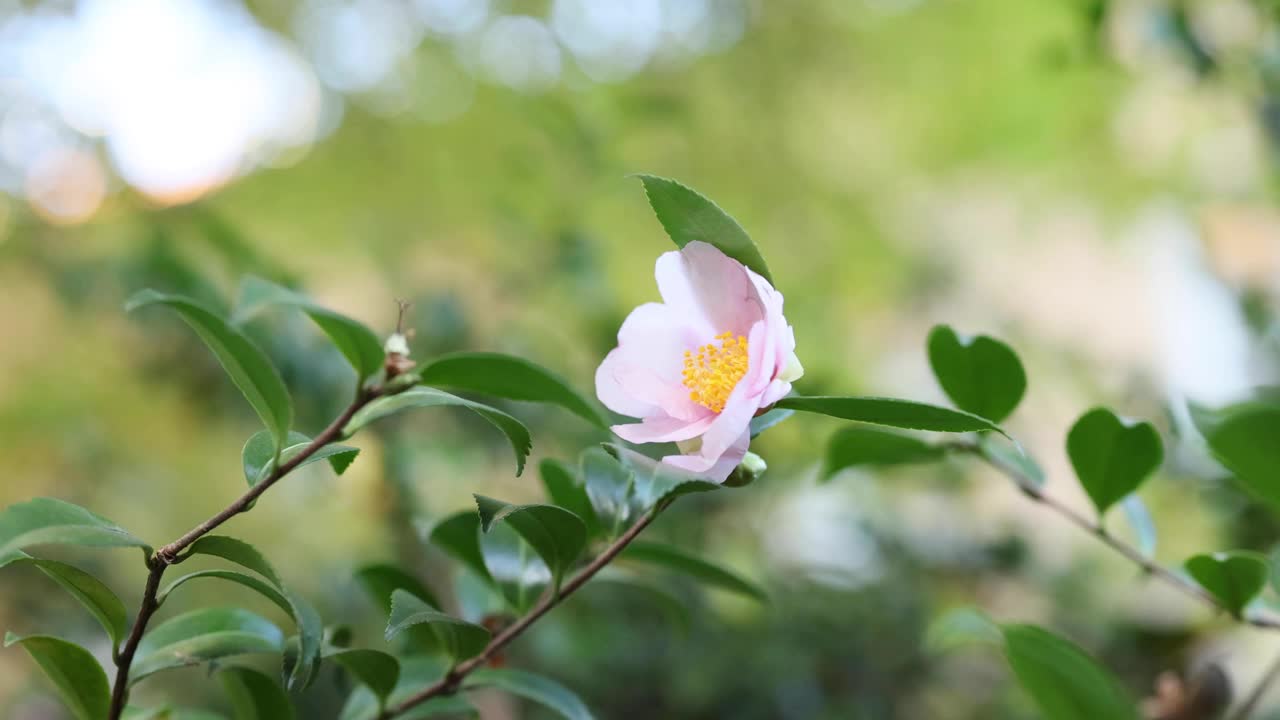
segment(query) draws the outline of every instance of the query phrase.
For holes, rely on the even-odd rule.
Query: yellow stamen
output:
[[[696,354],[690,350],[684,352],[683,385],[691,390],[689,396],[691,400],[717,413],[722,411],[729,396],[737,384],[747,372],[749,362],[747,337],[740,335],[736,337],[729,331],[715,337],[720,342],[718,348],[714,342],[697,348]]]

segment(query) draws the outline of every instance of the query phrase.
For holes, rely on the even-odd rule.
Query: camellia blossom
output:
[[[723,482],[748,452],[751,418],[789,393],[793,382],[804,372],[795,354],[794,332],[783,315],[783,296],[764,278],[708,243],[694,241],[657,259],[655,275],[663,302],[640,305],[626,318],[618,334],[618,346],[608,354],[596,372],[596,393],[605,406],[621,414],[641,419],[640,423],[616,425],[611,429],[620,437],[632,443],[677,442],[684,454],[664,457],[662,462]]]

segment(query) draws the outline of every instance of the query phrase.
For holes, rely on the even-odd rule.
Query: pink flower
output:
[[[786,395],[804,371],[795,355],[795,337],[783,314],[783,297],[764,278],[706,242],[690,242],[682,250],[665,253],[657,260],[655,275],[663,302],[640,305],[625,320],[618,334],[619,345],[605,357],[596,374],[596,393],[604,405],[618,413],[642,419],[640,423],[616,425],[611,429],[620,437],[632,443],[677,442],[684,454],[663,457],[663,462],[722,482],[745,456],[749,443],[751,418]]]

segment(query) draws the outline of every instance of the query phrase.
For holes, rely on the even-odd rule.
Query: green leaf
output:
[[[108,520],[76,505],[52,498],[38,498],[9,506],[0,512],[0,557],[34,545],[61,544],[101,547],[141,547],[149,554],[151,549],[147,544]]]
[[[242,450],[242,464],[247,484],[252,487],[262,480],[275,465],[275,449],[273,445],[273,439],[268,431],[261,431],[251,436]],[[337,475],[342,475],[360,452],[359,448],[335,443],[321,447],[297,466],[302,467],[321,460],[328,460],[331,467]],[[285,464],[311,445],[311,438],[299,432],[291,431],[286,440],[286,445],[279,454],[279,464]]]
[[[552,574],[554,585],[558,589],[563,576],[570,571],[585,547],[587,538],[585,524],[573,513],[559,506],[536,504],[514,506],[482,495],[474,495],[478,508],[482,529],[487,533],[496,522],[506,522],[533,548],[547,565]]]
[[[288,720],[296,716],[293,706],[284,690],[271,678],[258,671],[243,667],[229,667],[219,672],[218,676],[226,693],[231,701],[234,720]]]
[[[440,604],[432,592],[415,577],[395,566],[388,564],[370,564],[358,569],[355,574],[357,581],[371,599],[388,613],[392,611],[392,598],[396,591],[406,591],[432,607],[439,608]]]
[[[925,635],[925,647],[932,653],[938,654],[948,652],[957,648],[979,643],[1004,647],[1004,641],[1001,629],[982,612],[971,607],[957,607],[946,611],[930,623]]]
[[[1163,450],[1160,438],[1154,427],[1148,422],[1124,422],[1107,408],[1094,408],[1080,417],[1070,430],[1067,439],[1067,450],[1077,476],[1101,516],[1114,504],[1137,489],[1145,479],[1159,467],[1163,459]]]
[[[1041,628],[1029,625],[1005,625],[1003,629],[1006,656],[1019,682],[1031,697],[1046,720],[1138,720],[1137,704],[1112,674],[1076,645]]]
[[[179,577],[162,589],[158,596],[161,601],[165,600],[175,590],[191,581],[204,578],[219,579],[240,584],[256,591],[265,597],[292,616],[294,611],[290,602],[276,587],[265,581],[249,575],[235,571],[210,569],[193,572]]]
[[[1024,485],[1033,490],[1043,487],[1046,481],[1046,476],[1042,468],[1030,457],[1025,454],[1014,444],[997,437],[988,435],[980,438],[978,442],[978,452],[990,462],[1013,473],[1016,477],[1019,485]]]
[[[77,720],[106,720],[109,712],[111,691],[104,669],[88,651],[76,644],[54,637],[40,635],[22,637],[7,632],[4,643],[5,648],[19,643],[40,666],[56,687],[61,698]]]
[[[962,411],[902,399],[875,397],[806,397],[794,396],[781,399],[774,407],[821,414],[848,420],[908,429],[944,432],[971,432],[992,431],[1008,436],[999,426],[987,419]]]
[[[284,447],[292,416],[292,406],[287,390],[279,374],[262,351],[245,336],[216,314],[193,300],[179,296],[162,294],[152,290],[143,290],[131,297],[125,307],[128,312],[147,305],[161,304],[177,312],[206,344],[271,432],[278,449]]]
[[[665,578],[656,578],[643,576],[611,564],[592,577],[590,583],[580,592],[591,592],[613,586],[619,593],[642,603],[654,605],[676,632],[682,637],[687,637],[693,616],[686,598],[672,591],[669,582],[665,582]],[[637,599],[638,593],[647,597]]]
[[[385,359],[382,343],[374,332],[359,322],[316,304],[303,295],[260,278],[249,276],[242,282],[232,322],[243,323],[265,308],[274,305],[293,307],[307,314],[330,339],[356,371],[361,381],[365,380],[381,370]]]
[[[608,427],[594,407],[559,376],[536,364],[518,357],[493,352],[466,352],[444,355],[428,363],[419,373],[423,384],[473,392],[519,401],[535,402],[557,405],[602,428]]]
[[[633,476],[633,487],[630,500],[636,513],[642,513],[683,494],[721,490],[723,486],[719,483],[707,480],[704,476],[669,465],[624,447],[610,446],[605,449],[611,454],[616,453],[616,457]]]
[[[1245,607],[1262,591],[1267,582],[1269,569],[1266,557],[1256,552],[1244,551],[1234,551],[1195,555],[1186,561],[1185,568],[1193,579],[1212,594],[1233,616],[1240,617]]]
[[[1120,502],[1126,519],[1136,537],[1139,550],[1143,556],[1149,559],[1154,558],[1157,542],[1157,532],[1151,515],[1146,505],[1137,494],[1131,494]]]
[[[356,413],[343,431],[346,438],[373,421],[406,409],[445,406],[462,407],[472,410],[487,420],[504,433],[510,442],[516,457],[518,476],[523,472],[525,461],[532,447],[531,436],[528,429],[518,420],[509,414],[485,404],[461,398],[433,388],[417,387],[397,394],[377,399]]]
[[[1027,382],[1026,374],[1016,353],[1005,343],[985,335],[962,339],[950,326],[938,325],[930,332],[927,343],[928,356],[935,376],[948,396],[958,408],[995,422],[1003,421],[1015,409],[1025,393]]]
[[[392,595],[392,607],[385,635],[388,641],[409,627],[428,624],[439,639],[446,653],[455,663],[474,656],[482,652],[490,640],[490,632],[485,628],[439,612],[405,590],[395,590]]]
[[[598,536],[602,531],[602,527],[594,509],[584,483],[580,482],[573,469],[559,460],[548,458],[539,463],[540,476],[547,494],[553,503],[570,511],[582,520],[588,531],[590,537]]]
[[[283,650],[284,634],[271,622],[254,613],[238,608],[203,608],[176,616],[157,626],[144,636],[137,649],[137,656],[130,674],[130,685],[154,673],[167,669],[194,665],[228,656],[255,653],[277,653]]]
[[[387,701],[388,706],[399,703],[441,678],[448,668],[437,657],[417,655],[400,658],[400,677]],[[418,705],[406,712],[396,716],[395,720],[418,720],[445,715],[475,717],[475,709],[460,695],[435,698]],[[381,706],[375,694],[366,687],[361,686],[351,693],[340,714],[340,720],[375,720],[379,717]]]
[[[750,422],[750,437],[753,439],[767,430],[790,418],[794,414],[795,410],[782,409],[774,408],[760,415],[754,416]]]
[[[484,687],[495,687],[540,704],[569,720],[593,720],[592,714],[575,694],[558,683],[542,676],[520,670],[485,668],[473,672],[464,682],[463,689],[474,689]]]
[[[698,580],[706,585],[742,595],[763,603],[768,603],[768,595],[762,588],[736,574],[672,546],[638,540],[631,542],[621,555],[622,559],[654,565],[682,573]]]
[[[489,583],[493,582],[486,564],[480,541],[480,520],[477,513],[470,511],[462,511],[440,520],[427,534],[428,541],[439,547],[457,561],[465,565]]]
[[[368,649],[354,649],[337,652],[327,655],[326,659],[336,663],[341,666],[377,697],[380,706],[385,703],[387,696],[394,690],[400,675],[400,665],[396,658],[384,652]]]
[[[1202,409],[1192,415],[1213,456],[1234,475],[1245,488],[1258,497],[1276,507],[1280,507],[1280,404],[1254,401],[1233,406],[1211,413]]]
[[[943,449],[913,436],[872,427],[852,426],[837,431],[828,443],[822,478],[827,480],[845,468],[862,465],[875,465],[884,466],[928,462],[941,458],[945,454]]]
[[[184,557],[201,554],[219,557],[258,573],[269,581],[270,585],[288,604],[281,607],[293,617],[299,636],[300,653],[289,677],[289,686],[292,690],[309,684],[313,678],[319,662],[323,629],[321,620],[312,606],[285,586],[274,569],[260,552],[250,544],[229,536],[206,535],[191,545]],[[221,575],[205,574],[242,583],[257,590],[279,604],[279,600],[255,585],[238,578]],[[177,585],[177,580],[170,589]]]
[[[754,242],[737,222],[716,204],[692,189],[673,180],[646,174],[639,174],[651,207],[666,232],[678,247],[683,248],[690,242],[699,241],[708,243],[754,271],[772,284],[772,276],[764,259]]]
[[[0,561],[0,567],[14,563],[30,564],[38,568],[46,575],[55,581],[82,604],[104,628],[112,642],[113,648],[118,649],[120,642],[127,633],[128,615],[123,603],[113,591],[94,576],[73,566],[50,560],[34,558],[18,551]]]
[[[632,494],[634,490],[634,472],[603,448],[589,448],[580,455],[579,461],[584,490],[598,520],[612,535],[616,535],[632,516]]]
[[[511,608],[521,614],[529,610],[553,579],[551,571],[539,555],[520,535],[514,528],[505,523],[498,523],[481,535],[481,546],[489,576]]]

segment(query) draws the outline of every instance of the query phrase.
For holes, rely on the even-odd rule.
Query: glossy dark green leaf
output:
[[[1269,574],[1267,558],[1259,553],[1247,551],[1234,551],[1195,555],[1186,561],[1185,568],[1192,578],[1214,596],[1227,611],[1238,617],[1244,609],[1265,587]]]
[[[394,565],[378,563],[364,566],[357,570],[355,574],[356,580],[375,603],[387,613],[391,612],[393,595],[397,590],[406,591],[434,608],[439,608],[440,604],[432,592],[418,579]]]
[[[60,697],[77,720],[107,720],[110,704],[110,688],[104,669],[87,650],[71,642],[50,636],[36,636],[20,637],[7,632],[4,643],[5,647],[20,644],[39,665],[57,689]]]
[[[1029,625],[1007,625],[1002,628],[1007,658],[1020,684],[1033,700],[1045,720],[1138,720],[1137,704],[1112,674],[1076,645],[1041,628]]]
[[[751,269],[772,284],[772,278],[768,266],[756,245],[742,227],[727,213],[714,203],[694,190],[674,180],[645,174],[639,174],[651,207],[666,232],[678,247],[683,248],[690,242],[701,241],[717,247],[720,251]]]
[[[1265,401],[1253,401],[1233,406],[1214,412],[1198,409],[1192,415],[1213,456],[1228,469],[1247,490],[1274,507],[1280,507],[1280,403]]]
[[[412,594],[402,590],[395,590],[392,595],[392,607],[385,637],[391,639],[408,628],[419,625],[429,625],[439,639],[446,654],[455,662],[472,657],[480,653],[489,642],[490,632],[485,628],[439,612]]]
[[[483,668],[472,673],[464,682],[464,689],[495,687],[537,703],[553,711],[567,720],[593,720],[593,716],[585,705],[574,693],[558,683],[543,676],[521,670],[507,669]]]
[[[928,462],[939,459],[944,455],[943,449],[913,436],[872,427],[852,426],[837,431],[828,443],[823,472],[824,479],[828,479],[845,468],[864,465],[884,466]]]
[[[492,352],[467,352],[446,355],[431,361],[419,372],[423,384],[485,394],[512,400],[543,403],[557,405],[602,428],[606,426],[596,409],[563,379],[543,367],[518,357]]]
[[[1160,438],[1154,427],[1148,422],[1124,422],[1107,408],[1094,408],[1079,418],[1069,432],[1067,439],[1067,451],[1076,474],[1100,515],[1121,499],[1138,489],[1142,482],[1159,467],[1163,459],[1163,450]]]
[[[444,518],[427,532],[427,540],[447,553],[455,560],[465,565],[483,579],[490,582],[493,580],[488,571],[481,546],[479,516],[474,511],[463,511]]]
[[[394,690],[400,675],[400,665],[396,658],[384,652],[368,649],[353,649],[336,652],[325,656],[326,659],[341,666],[378,698],[379,703],[383,703],[389,694]]]
[[[254,613],[238,608],[215,608],[195,610],[173,617],[150,630],[140,642],[130,676],[130,685],[152,674],[166,669],[194,665],[228,656],[256,653],[280,653],[284,645],[284,634],[271,622]]]
[[[1015,409],[1025,393],[1027,382],[1025,371],[1016,353],[1005,343],[985,335],[969,338],[960,337],[951,327],[940,325],[933,328],[927,340],[928,357],[935,376],[948,396],[958,408],[995,422],[1003,421]]]
[[[0,567],[10,564],[28,564],[37,568],[56,582],[83,605],[104,628],[112,642],[113,648],[117,648],[127,632],[128,614],[122,602],[112,590],[94,576],[73,566],[52,560],[34,558],[18,550],[0,561]]]
[[[481,546],[489,577],[511,608],[521,614],[527,611],[553,581],[552,573],[543,559],[515,529],[506,523],[497,523],[481,535]]]
[[[218,677],[231,703],[234,720],[291,720],[296,714],[287,694],[273,679],[258,671],[243,667],[229,667],[218,672]]]
[[[400,658],[400,677],[387,701],[388,706],[399,703],[441,678],[448,668],[438,657],[417,655]],[[395,716],[395,720],[420,720],[442,716],[457,717],[476,717],[475,709],[460,695],[435,698],[418,705],[406,712]],[[361,686],[351,693],[340,714],[340,720],[375,720],[379,715],[381,707],[377,697],[368,687]]]
[[[292,616],[293,608],[290,602],[276,587],[264,580],[236,571],[227,570],[207,569],[186,574],[175,579],[162,589],[158,596],[161,601],[165,600],[172,592],[194,580],[205,579],[217,579],[239,584],[254,590],[268,599],[284,611]]]
[[[196,540],[189,548],[185,556],[201,554],[221,558],[251,570],[267,578],[278,590],[283,585],[274,569],[262,554],[251,544],[233,537],[216,535],[206,535]]]
[[[568,510],[581,519],[587,528],[589,536],[594,537],[601,533],[602,527],[594,509],[584,483],[580,480],[571,467],[556,459],[546,458],[538,465],[544,488],[553,503]]]
[[[0,556],[6,556],[14,551],[37,545],[61,544],[102,547],[140,547],[149,552],[149,545],[108,520],[76,505],[52,498],[38,498],[9,506],[0,512]]]
[[[447,406],[467,408],[477,413],[503,432],[511,443],[517,461],[517,475],[522,473],[526,459],[532,447],[531,436],[528,429],[518,420],[505,412],[484,404],[458,397],[434,388],[418,387],[394,395],[377,399],[355,414],[344,430],[345,436],[349,437],[361,428],[376,420],[406,409]]]
[[[619,460],[602,448],[589,448],[580,455],[579,465],[585,493],[596,517],[604,529],[616,535],[633,514],[634,473]]]
[[[624,447],[610,446],[606,449],[631,473],[633,487],[630,498],[634,516],[646,512],[662,503],[684,494],[720,490],[723,486],[702,476],[659,461]]]
[[[554,584],[558,588],[563,576],[570,571],[585,547],[587,537],[584,523],[573,513],[559,506],[537,504],[525,505],[513,505],[480,495],[474,495],[477,505],[483,531],[488,532],[495,522],[504,522],[514,529],[539,555],[551,571]]]
[[[621,559],[653,565],[678,572],[698,580],[703,584],[745,596],[763,603],[769,602],[767,593],[757,585],[743,578],[739,575],[675,547],[636,539],[621,554]]]
[[[268,431],[261,431],[251,436],[242,450],[242,464],[246,480],[250,487],[255,485],[274,467],[275,449],[273,445],[273,439]],[[297,466],[302,467],[321,460],[327,460],[336,474],[342,475],[355,459],[360,448],[334,443],[323,446]],[[311,438],[292,430],[286,440],[286,445],[280,452],[280,465],[290,461],[311,444]]]
[[[892,398],[870,397],[804,397],[794,396],[781,399],[774,407],[816,413],[847,420],[907,429],[943,432],[972,432],[991,431],[1006,434],[999,426],[989,420],[966,412],[913,401]]]
[[[316,304],[306,296],[257,277],[249,276],[242,283],[233,318],[235,323],[243,323],[264,309],[271,306],[283,306],[295,308],[307,314],[328,337],[353,367],[362,381],[381,371],[385,358],[382,343],[374,332],[362,324],[350,318]]]
[[[263,352],[245,336],[212,311],[192,300],[179,296],[162,294],[151,290],[143,290],[133,296],[126,304],[126,312],[154,304],[166,306],[179,314],[206,344],[271,432],[277,447],[284,447],[292,416],[292,405],[286,388],[279,374]]]
[[[767,430],[777,425],[790,418],[796,412],[793,410],[774,408],[763,414],[753,417],[750,423],[750,437],[753,439]]]

